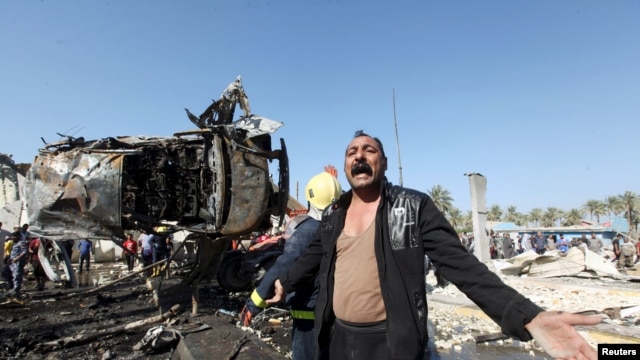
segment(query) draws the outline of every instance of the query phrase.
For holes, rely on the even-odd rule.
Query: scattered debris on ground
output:
[[[81,358],[86,359],[167,359],[173,356],[181,337],[191,333],[205,334],[208,341],[215,342],[225,354],[236,354],[238,359],[251,353],[251,344],[260,343],[267,345],[285,358],[291,358],[291,318],[285,308],[271,308],[255,317],[253,327],[240,327],[237,314],[250,294],[249,292],[230,293],[213,282],[200,284],[198,314],[191,314],[192,290],[180,283],[182,279],[176,276],[165,280],[158,295],[159,307],[154,299],[154,293],[141,273],[125,278],[129,274],[121,264],[96,264],[95,273],[100,273],[102,281],[113,284],[108,287],[92,286],[82,295],[76,295],[79,289],[69,289],[49,282],[44,292],[35,290],[32,280],[24,283],[24,296],[21,300],[0,298],[0,358],[43,359]],[[504,281],[544,308],[598,314],[608,317],[603,326],[609,326],[611,332],[637,338],[640,324],[640,283],[606,277],[600,278],[557,277],[551,278],[526,278],[501,274]],[[441,359],[456,358],[452,354],[464,354],[465,348],[473,347],[473,358],[487,358],[479,354],[485,347],[490,355],[505,349],[512,352],[507,356],[540,359],[546,358],[535,341],[524,343],[504,337],[497,325],[477,311],[468,313],[462,310],[470,308],[464,295],[454,286],[437,287],[435,278],[431,272],[426,278],[428,291],[431,346]],[[640,273],[637,266],[627,272],[633,276]],[[598,341],[583,333],[594,345]],[[231,333],[243,334],[232,338]],[[120,282],[113,281],[122,277]]]

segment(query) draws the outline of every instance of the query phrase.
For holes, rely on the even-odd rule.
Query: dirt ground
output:
[[[199,285],[199,306],[197,316],[192,315],[191,288],[183,285],[181,275],[175,272],[171,278],[162,280],[158,306],[144,276],[138,275],[96,292],[96,286],[127,275],[122,264],[97,264],[90,274],[85,273],[79,278],[81,287],[72,289],[48,282],[44,291],[35,291],[35,281],[31,279],[23,284],[24,297],[19,303],[0,296],[0,359],[175,359],[177,342],[169,343],[155,351],[133,350],[134,346],[144,338],[148,330],[163,323],[160,321],[125,330],[123,326],[164,314],[174,305],[180,305],[181,309],[170,321],[169,327],[186,333],[206,324],[210,326],[205,336],[215,342],[220,353],[215,358],[232,359],[245,336],[256,344],[265,344],[285,358],[290,358],[291,321],[286,312],[271,308],[263,317],[255,317],[253,329],[237,327],[237,317],[224,314],[225,310],[239,312],[250,292],[229,293],[213,281]],[[508,278],[516,289],[543,304],[552,302],[554,307],[579,310],[583,308],[595,309],[624,304],[639,305],[632,299],[625,300],[623,293],[619,298],[612,295],[605,301],[596,297],[572,296],[577,290],[567,289],[566,294],[551,285],[555,283],[579,285],[600,288],[623,289],[640,289],[640,282],[623,282],[606,279],[546,279],[550,286],[540,287],[539,280],[529,285],[526,279]],[[437,324],[451,317],[448,312],[440,313],[432,308],[429,317]],[[436,291],[455,298],[457,292],[451,285]],[[236,358],[253,359],[247,345],[241,349],[245,354]],[[66,345],[46,345],[48,342],[67,340]],[[279,324],[270,324],[269,318],[281,320]],[[160,278],[154,278],[155,287]],[[526,349],[523,356],[529,356]]]
[[[200,285],[198,316],[192,316],[191,288],[181,285],[181,278],[175,275],[168,279],[164,279],[159,294],[159,307],[155,306],[154,296],[143,276],[135,276],[97,292],[69,297],[72,293],[94,291],[96,279],[111,280],[126,274],[121,266],[97,267],[91,274],[83,274],[87,280],[80,279],[83,287],[72,289],[48,282],[44,291],[35,291],[35,280],[28,281],[23,284],[23,298],[17,302],[0,296],[0,359],[171,359],[177,343],[169,344],[155,351],[134,351],[133,347],[141,341],[149,329],[162,323],[158,322],[127,330],[119,329],[125,325],[166,313],[173,305],[181,305],[181,310],[170,320],[172,328],[187,332],[202,325],[201,319],[207,316],[207,322],[215,321],[215,332],[211,335],[215,340],[216,334],[232,331],[241,331],[236,325],[237,318],[220,313],[220,309],[239,311],[250,293],[229,293],[213,282]],[[288,321],[284,321],[278,330],[264,329],[254,332],[246,332],[249,337],[269,336],[274,347],[284,355],[289,351],[287,332]],[[45,343],[77,336],[79,341],[72,340],[63,346],[49,346]],[[227,345],[231,353],[237,344],[231,343]],[[122,330],[113,335],[104,332]]]

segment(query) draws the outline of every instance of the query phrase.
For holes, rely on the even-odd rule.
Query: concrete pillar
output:
[[[487,181],[483,175],[477,173],[467,174],[469,179],[471,198],[471,205],[473,228],[475,246],[474,249],[474,255],[482,262],[486,264],[491,261],[489,247],[489,239],[486,233],[486,225],[487,213],[485,196]]]

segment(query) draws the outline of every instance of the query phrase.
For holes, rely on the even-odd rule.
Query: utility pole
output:
[[[395,96],[395,90],[393,87],[393,105],[394,121],[396,140],[398,157],[399,173],[399,186],[403,186],[402,168],[400,154],[400,150],[398,133],[396,117]]]

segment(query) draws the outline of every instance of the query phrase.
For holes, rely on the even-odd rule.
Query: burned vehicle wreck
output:
[[[187,117],[198,129],[178,132],[171,137],[122,136],[91,140],[69,137],[56,143],[47,143],[39,151],[27,175],[27,211],[32,232],[53,240],[80,239],[123,239],[126,231],[141,230],[151,232],[159,225],[172,231],[187,230],[198,237],[200,275],[211,271],[220,260],[231,238],[255,231],[265,230],[272,226],[271,219],[278,216],[283,222],[288,196],[288,159],[284,140],[280,138],[280,149],[272,150],[271,134],[284,124],[251,113],[247,97],[239,77],[198,117],[187,110]],[[274,184],[270,177],[269,162],[278,160],[278,183]],[[238,120],[233,120],[237,104],[243,113]]]

